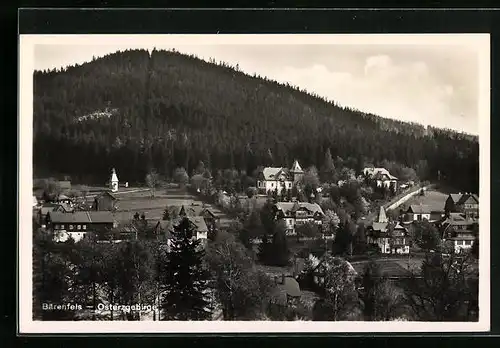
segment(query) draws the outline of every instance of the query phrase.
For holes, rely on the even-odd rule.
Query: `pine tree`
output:
[[[286,233],[286,227],[284,224],[284,220],[281,220],[276,226],[276,230],[273,236],[271,247],[271,255],[272,259],[271,261],[273,265],[280,266],[284,266],[288,265],[290,253],[287,240]]]
[[[165,284],[165,295],[161,305],[164,312],[164,319],[169,320],[205,320],[209,319],[211,314],[207,297],[209,274],[203,265],[203,258],[204,252],[200,247],[200,241],[195,239],[195,230],[191,227],[188,219],[184,218],[174,229],[167,261],[167,278]]]
[[[325,158],[323,164],[322,171],[323,177],[323,181],[335,182],[335,167],[333,159],[330,150],[330,148],[328,148],[325,154]]]

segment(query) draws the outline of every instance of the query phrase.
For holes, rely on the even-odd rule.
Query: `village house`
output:
[[[257,189],[260,194],[266,194],[271,193],[277,190],[279,194],[283,189],[290,190],[300,181],[303,176],[304,172],[297,160],[295,160],[291,169],[280,167],[266,167],[258,174]]]
[[[220,222],[220,217],[216,216],[211,210],[203,206],[192,204],[191,205],[171,206],[168,207],[168,218],[175,218],[188,216],[197,217],[202,217],[209,231],[213,231],[217,227]]]
[[[108,232],[117,227],[117,223],[114,219],[113,215],[109,212],[82,211],[69,213],[53,212],[47,213],[47,228],[52,231],[54,236],[54,240],[58,242],[63,242],[67,240],[71,237],[76,241],[82,239],[87,233],[91,232],[99,235]]]
[[[211,219],[212,213],[205,208],[197,209],[197,206],[187,206],[183,205],[181,206],[169,206],[167,210],[168,214],[165,219],[158,222],[155,227],[154,232],[157,235],[167,235],[168,237],[167,230],[170,234],[174,229],[174,227],[178,225],[183,218],[187,218],[190,222],[191,226],[196,232],[195,238],[202,240],[203,245],[207,244],[209,228],[205,220],[204,215],[208,215],[210,223],[215,223]]]
[[[459,213],[450,213],[440,224],[440,229],[442,233],[442,238],[446,241],[452,242],[456,253],[458,253],[463,250],[471,248],[476,237],[479,232],[478,225],[478,221],[467,218],[465,214]]]
[[[385,187],[394,191],[397,189],[398,180],[395,176],[391,175],[389,171],[384,168],[380,168],[368,167],[363,169],[363,175],[369,179],[375,181],[378,187]]]
[[[155,226],[153,231],[157,238],[165,242],[167,246],[167,250],[171,249],[170,248],[170,243],[172,236],[172,232],[174,232],[176,226],[180,223],[183,218],[180,217],[172,220],[159,220]],[[206,247],[208,240],[208,228],[205,223],[204,219],[201,217],[190,216],[186,216],[189,222],[191,227],[196,233],[193,237],[197,240],[201,240],[202,246]]]
[[[407,224],[416,221],[421,221],[426,220],[430,222],[436,222],[441,220],[445,216],[444,211],[439,209],[433,208],[428,205],[417,204],[415,205],[410,205],[404,215],[403,223]]]
[[[325,284],[325,278],[326,274],[330,271],[332,267],[336,266],[340,266],[341,264],[345,264],[348,269],[349,275],[354,279],[359,276],[357,272],[350,262],[344,259],[337,257],[333,257],[329,255],[327,257],[323,257],[320,261],[318,265],[312,270],[312,281],[314,286],[320,288],[320,289],[324,288]]]
[[[134,240],[139,238],[139,229],[137,225],[136,221],[132,221],[132,223],[122,223],[117,226],[117,229],[119,232],[118,240]]]
[[[478,195],[470,193],[460,193],[456,194],[450,194],[447,199],[445,203],[445,213],[461,213],[465,214],[466,218],[475,219],[479,219],[479,199]]]
[[[209,231],[210,232],[214,232],[216,228],[220,223],[220,218],[217,216],[210,210],[206,208],[202,208],[198,215],[202,217],[204,220],[206,224]]]
[[[383,207],[380,207],[379,214],[375,222],[367,227],[367,240],[368,244],[376,244],[380,249],[383,254],[408,254],[410,242],[407,229],[398,222],[390,222]]]
[[[276,303],[282,305],[287,305],[297,303],[300,299],[301,295],[301,291],[299,283],[293,277],[282,274],[281,277],[277,276],[274,277],[275,283],[275,288],[271,296],[272,303]]]
[[[324,213],[321,207],[316,203],[299,202],[279,202],[274,205],[275,213],[276,220],[285,220],[286,234],[289,235],[296,235],[296,226],[310,222],[321,226]]]
[[[102,192],[94,198],[93,209],[97,211],[112,211],[116,210],[117,206],[117,201],[118,201],[116,197],[108,191],[103,191],[105,192]]]
[[[48,202],[50,203],[43,203],[38,210],[37,215],[37,220],[39,224],[40,224],[42,228],[45,228],[47,224],[47,214],[51,212],[67,213],[71,213],[74,211],[73,207],[67,204],[63,203],[54,203]]]

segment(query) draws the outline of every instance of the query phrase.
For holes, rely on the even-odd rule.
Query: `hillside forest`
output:
[[[111,168],[116,168],[121,180],[141,183],[152,167],[167,178],[172,176],[176,168],[184,168],[192,175],[200,161],[213,173],[227,169],[237,169],[252,177],[259,166],[291,166],[295,158],[305,168],[313,165],[320,169],[324,164],[326,151],[330,151],[336,167],[346,166],[360,172],[363,167],[390,162],[414,169],[421,180],[439,180],[460,191],[477,192],[479,184],[479,138],[466,134],[392,120],[340,106],[292,85],[278,83],[257,75],[250,76],[223,62],[205,61],[174,51],[154,50],[150,52],[143,50],[129,50],[110,54],[87,63],[49,71],[34,71],[34,175],[38,177],[67,175],[75,182],[103,185],[108,178]]]

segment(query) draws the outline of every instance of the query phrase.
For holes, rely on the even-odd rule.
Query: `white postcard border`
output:
[[[19,142],[18,146],[19,156],[18,218],[19,224],[18,237],[19,259],[18,289],[19,297],[18,325],[20,334],[35,333],[274,333],[335,333],[356,332],[361,333],[388,332],[470,332],[489,331],[490,324],[490,162],[490,34],[353,34],[339,35],[335,34],[273,35],[245,35],[241,34],[227,35],[140,35],[19,35]],[[480,97],[479,102],[480,144],[480,205],[482,222],[480,226],[480,268],[479,321],[467,323],[419,322],[321,322],[299,321],[291,322],[253,321],[220,321],[188,322],[172,321],[122,322],[84,321],[68,322],[32,321],[32,203],[33,87],[34,47],[38,44],[63,45],[118,44],[125,46],[139,43],[149,43],[151,47],[169,44],[214,45],[256,44],[261,45],[295,44],[306,45],[315,44],[356,45],[470,45],[476,48],[480,55]]]

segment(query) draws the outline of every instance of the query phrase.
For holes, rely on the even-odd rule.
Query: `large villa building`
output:
[[[478,195],[470,193],[459,193],[457,194],[450,194],[447,199],[445,203],[445,211],[447,214],[452,213],[461,213],[465,214],[466,218],[475,219],[479,219],[479,199]]]
[[[284,220],[285,222],[287,235],[295,235],[297,226],[302,224],[311,223],[321,225],[324,213],[321,207],[317,203],[295,202],[279,202],[275,204],[276,219],[279,221]]]
[[[377,187],[386,187],[395,191],[397,188],[398,183],[398,179],[390,173],[387,169],[383,168],[368,167],[363,169],[363,175],[368,178],[375,181],[377,183]]]
[[[410,240],[407,229],[398,222],[399,221],[390,222],[383,207],[380,207],[379,213],[377,218],[367,229],[367,242],[370,244],[374,244],[378,246],[382,254],[408,254],[409,252]]]
[[[282,167],[267,167],[262,170],[259,174],[257,182],[257,189],[260,194],[266,194],[277,190],[279,194],[283,189],[290,190],[300,181],[303,176],[304,172],[296,159],[290,169]]]

